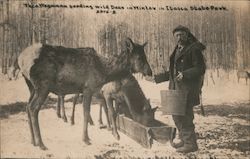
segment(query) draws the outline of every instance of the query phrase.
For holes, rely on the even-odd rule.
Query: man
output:
[[[169,90],[180,90],[187,91],[188,93],[187,97],[186,112],[184,116],[176,115],[172,115],[175,124],[179,132],[180,142],[171,145],[176,148],[178,152],[185,153],[197,151],[198,149],[195,132],[195,127],[193,122],[194,116],[193,110],[193,106],[200,104],[199,94],[201,90],[201,84],[203,81],[203,76],[205,72],[205,64],[202,52],[206,47],[196,39],[190,31],[189,29],[183,26],[178,26],[173,30],[173,34],[176,40],[177,44],[170,58],[170,64],[169,71],[163,73],[159,75],[155,75],[155,79],[156,83],[157,83],[169,80]]]

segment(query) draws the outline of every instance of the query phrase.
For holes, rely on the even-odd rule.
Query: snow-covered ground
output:
[[[199,151],[185,155],[179,154],[169,144],[160,144],[155,141],[151,149],[146,149],[142,147],[134,141],[120,132],[121,137],[120,141],[115,140],[110,131],[106,130],[100,130],[97,125],[98,107],[96,104],[91,107],[91,114],[96,125],[94,126],[89,126],[89,134],[93,145],[89,146],[84,145],[81,139],[82,131],[82,107],[79,103],[76,108],[76,125],[72,126],[68,123],[64,123],[62,120],[57,118],[55,110],[51,108],[41,110],[39,116],[40,126],[43,139],[45,144],[50,150],[42,151],[38,147],[33,147],[30,143],[30,134],[28,126],[26,113],[24,111],[5,116],[0,116],[1,148],[1,158],[8,157],[14,158],[19,157],[25,158],[29,157],[36,158],[94,158],[100,156],[108,158],[117,157],[142,157],[146,158],[167,157],[171,156],[177,158],[191,157],[206,158],[212,157],[221,158],[250,158],[249,146],[250,142],[249,130],[250,132],[249,103],[249,84],[245,85],[245,80],[241,79],[238,84],[235,70],[228,74],[220,69],[220,77],[217,77],[216,73],[208,70],[203,89],[203,102],[207,116],[201,116],[197,107],[194,121],[198,137]],[[0,78],[1,87],[0,92],[0,108],[6,107],[19,102],[27,102],[29,95],[28,89],[22,77],[15,81],[8,81],[6,77],[2,76]],[[146,96],[150,99],[153,106],[160,106],[160,90],[165,90],[168,86],[168,82],[157,84],[144,80],[138,80]],[[156,118],[172,126],[174,126],[171,116],[163,115],[161,111],[156,111]],[[67,116],[70,117],[72,102],[65,102]],[[214,85],[209,73],[213,72]],[[57,97],[51,93],[50,96]],[[73,97],[70,94],[67,98]]]

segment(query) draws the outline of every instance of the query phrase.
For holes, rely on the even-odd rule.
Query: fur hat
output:
[[[190,42],[194,42],[198,41],[196,37],[192,34],[188,28],[181,25],[177,26],[173,31],[173,34],[178,31],[183,31],[187,33],[189,42],[192,43]]]
[[[191,33],[189,29],[188,28],[181,25],[177,26],[173,31],[173,34],[178,31],[184,31],[188,34],[190,34]]]

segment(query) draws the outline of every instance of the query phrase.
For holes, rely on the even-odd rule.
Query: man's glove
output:
[[[148,81],[156,83],[155,82],[155,77],[153,76],[147,76],[144,78]]]

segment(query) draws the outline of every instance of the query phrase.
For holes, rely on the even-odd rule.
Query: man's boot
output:
[[[178,133],[172,143],[171,142],[172,147],[177,148],[182,147],[184,145],[184,141],[182,140],[182,136],[179,130]]]
[[[177,148],[176,152],[183,153],[185,153],[194,152],[198,150],[198,148],[197,144],[185,144],[181,147]]]
[[[181,140],[177,141],[179,142],[174,142],[172,143],[172,147],[176,148],[180,148],[180,147],[184,146],[184,142]]]
[[[184,145],[181,147],[177,148],[176,152],[185,153],[194,152],[198,150],[198,147],[195,134],[194,132],[185,132],[184,134],[183,132],[183,137]]]

